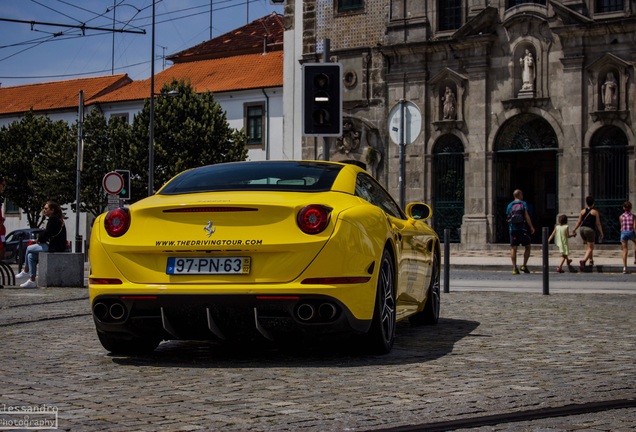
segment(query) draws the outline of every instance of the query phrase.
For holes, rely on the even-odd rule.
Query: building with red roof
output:
[[[301,140],[285,146],[283,141],[283,20],[281,15],[273,13],[232,31],[167,57],[174,65],[154,75],[154,94],[158,94],[164,84],[177,80],[185,80],[199,93],[210,91],[225,112],[231,127],[244,130],[248,135],[248,160],[280,159],[299,159],[301,155]],[[151,96],[151,79],[133,81],[126,74],[105,76],[0,88],[0,126],[9,124],[19,119],[31,109],[38,115],[47,115],[53,120],[64,120],[70,123],[78,121],[79,93],[82,89],[85,110],[100,109],[108,119],[114,116],[123,116],[131,122],[135,114],[141,110],[145,100]],[[6,226],[9,231],[22,227],[24,222],[18,217],[7,217]],[[69,232],[75,232],[75,218],[68,217]],[[89,226],[83,214],[80,226]]]

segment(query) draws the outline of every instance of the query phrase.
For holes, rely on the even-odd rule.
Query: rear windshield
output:
[[[238,190],[253,191],[265,190],[270,191],[295,191],[316,192],[329,191],[343,166],[318,162],[272,161],[264,161],[262,162],[242,162],[221,164],[206,166],[183,172],[166,184],[159,194],[164,195],[216,191],[234,191]]]

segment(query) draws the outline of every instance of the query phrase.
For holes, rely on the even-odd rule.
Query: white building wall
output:
[[[263,126],[263,132],[264,146],[250,147],[248,151],[248,160],[293,159],[293,152],[285,152],[283,145],[283,88],[269,88],[267,89],[258,89],[241,92],[214,94],[215,100],[226,112],[228,122],[232,128],[244,129],[244,122],[245,104],[263,103],[265,107],[265,118]],[[300,143],[296,143],[298,151],[300,151]]]
[[[294,24],[292,28],[285,30],[284,37],[284,72],[283,97],[285,109],[283,116],[283,125],[284,131],[283,146],[285,154],[291,154],[290,159],[298,160],[303,159],[302,152],[302,77],[300,60],[302,59],[303,29],[303,0],[294,0],[294,7],[297,12],[294,15]]]

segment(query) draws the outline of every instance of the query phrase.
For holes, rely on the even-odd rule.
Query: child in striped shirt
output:
[[[628,241],[633,241],[635,246],[635,255],[634,262],[636,265],[636,228],[634,215],[631,213],[632,205],[630,201],[625,201],[623,207],[624,213],[620,215],[619,220],[620,221],[621,233],[620,237],[622,248],[623,272],[625,275],[627,272]]]

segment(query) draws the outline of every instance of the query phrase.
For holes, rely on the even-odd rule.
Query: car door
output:
[[[366,174],[359,174],[357,181],[357,187],[362,193],[356,192],[373,204],[381,208],[390,220],[397,246],[396,261],[397,276],[396,285],[396,311],[398,319],[402,316],[412,313],[416,311],[425,294],[425,284],[427,264],[430,258],[425,247],[426,242],[422,231],[414,222],[409,220],[390,195],[370,176]]]

